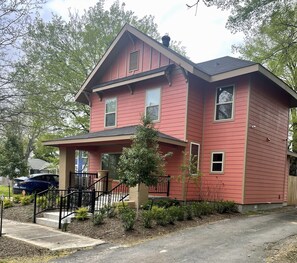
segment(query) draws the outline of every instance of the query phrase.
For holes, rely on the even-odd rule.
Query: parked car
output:
[[[24,190],[26,194],[31,194],[37,192],[37,193],[45,190],[51,187],[58,187],[59,181],[59,176],[55,174],[51,174],[41,173],[39,174],[33,174],[28,178],[23,178],[25,177],[15,179],[15,183],[13,187],[13,193],[16,194],[21,194]]]

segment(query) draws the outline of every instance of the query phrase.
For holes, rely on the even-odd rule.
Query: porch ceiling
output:
[[[80,135],[72,136],[54,140],[46,141],[43,142],[43,145],[48,146],[60,146],[64,145],[71,146],[75,146],[79,144],[94,144],[110,142],[123,141],[128,140],[130,141],[133,137],[135,133],[137,125],[129,126],[125,127],[106,130],[90,133]],[[186,142],[161,132],[157,132],[159,137],[157,141],[169,144],[181,146],[185,147],[187,143]]]

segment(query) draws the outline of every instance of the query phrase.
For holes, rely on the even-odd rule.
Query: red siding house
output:
[[[131,139],[142,114],[150,113],[159,132],[160,150],[165,153],[170,151],[174,154],[167,160],[166,173],[171,176],[170,197],[180,200],[233,200],[243,209],[254,209],[268,204],[281,205],[286,204],[287,182],[286,162],[289,113],[289,108],[297,106],[297,94],[282,81],[258,63],[230,57],[224,57],[196,64],[170,49],[166,44],[158,42],[129,25],[125,25],[102,58],[83,84],[75,98],[77,102],[89,105],[91,110],[90,125],[90,133],[46,142],[44,144],[60,147],[60,188],[69,186],[69,172],[74,170],[74,150],[83,150],[89,153],[89,171],[94,173],[105,168],[102,161],[107,158],[115,166],[123,147],[130,147]],[[198,168],[202,175],[200,187],[193,183],[187,185],[178,180],[184,155],[185,151],[189,155],[198,155]]]

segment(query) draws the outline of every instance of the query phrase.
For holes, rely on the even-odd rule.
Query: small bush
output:
[[[219,202],[215,202],[214,205],[216,212],[221,213],[219,214],[227,213],[238,212],[238,209],[236,205],[233,201],[217,201]]]
[[[179,206],[179,208],[178,206],[175,212],[177,217],[177,221],[183,221],[185,216],[184,206],[183,208],[183,206]]]
[[[157,224],[162,226],[166,226],[169,222],[168,210],[162,207],[158,207],[153,213],[154,213],[154,217],[156,221]]]
[[[100,212],[95,213],[93,217],[93,223],[95,226],[103,224],[105,215],[105,213],[103,213],[99,211]]]
[[[125,202],[119,202],[121,203],[117,203],[115,209],[118,214],[121,214],[123,210],[126,210],[124,209],[128,208],[128,204]]]
[[[24,195],[26,196],[22,196],[20,199],[20,202],[22,206],[29,205],[31,203],[32,199],[33,198],[29,195]]]
[[[106,213],[108,218],[114,218],[117,214],[117,207],[114,205],[110,206],[105,206]]]
[[[184,207],[185,216],[187,220],[192,220],[193,218],[193,206],[190,204],[186,205]]]
[[[136,214],[135,210],[128,207],[126,207],[122,209],[120,215],[123,225],[124,229],[127,231],[132,230],[134,226],[136,219]]]
[[[4,209],[8,208],[13,206],[13,204],[11,200],[9,199],[4,199],[3,201],[3,205]]]
[[[77,209],[75,213],[76,213],[75,216],[76,219],[80,220],[84,220],[88,218],[88,208],[86,207],[82,207],[78,209]]]
[[[168,221],[170,224],[174,224],[177,219],[178,219],[180,211],[181,211],[181,207],[177,206],[172,206],[167,209],[168,211]],[[182,215],[183,217],[183,212]]]
[[[19,195],[15,195],[13,198],[13,203],[17,204],[21,202],[20,201],[21,197]]]
[[[164,208],[168,208],[172,206],[180,206],[179,201],[178,201],[175,199],[160,199],[158,200],[154,200],[156,201],[151,200],[149,201],[145,204],[143,210],[144,208],[149,206],[151,208],[153,206],[161,207]]]
[[[202,214],[202,209],[200,203],[195,202],[195,203],[192,204],[192,208],[193,216],[196,217],[201,218]]]
[[[146,210],[148,211],[143,211],[142,216],[143,222],[143,226],[146,228],[152,228],[152,227],[154,216],[153,212],[150,210]]]
[[[41,209],[45,209],[47,206],[48,201],[46,197],[45,196],[41,196],[36,199],[37,205],[37,206],[43,208]]]

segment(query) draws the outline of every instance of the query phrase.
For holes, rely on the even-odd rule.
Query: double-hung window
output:
[[[190,173],[193,175],[198,175],[199,169],[199,159],[200,145],[196,143],[192,143],[191,141],[190,156]]]
[[[105,127],[115,127],[116,125],[116,121],[117,103],[117,99],[115,98],[110,98],[105,100]]]
[[[138,69],[138,63],[139,55],[139,51],[134,51],[136,52],[132,52],[130,53],[129,66],[129,71],[139,70]]]
[[[227,86],[225,87],[221,87],[217,88],[216,96],[215,111],[215,120],[226,120],[231,119],[233,118],[234,104],[234,86]]]
[[[146,91],[146,112],[145,110],[146,116],[148,116],[153,121],[159,121],[160,119],[160,94],[161,90],[160,88],[156,88],[154,89],[150,89]]]
[[[214,173],[223,173],[224,171],[224,152],[212,152],[211,157],[211,172]]]

